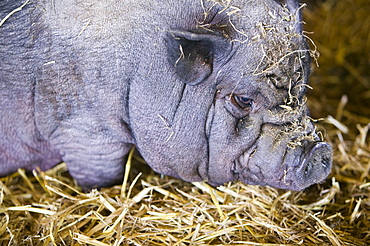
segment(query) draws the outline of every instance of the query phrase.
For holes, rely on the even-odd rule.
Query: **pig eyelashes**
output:
[[[246,97],[235,95],[232,96],[232,97],[235,104],[241,108],[242,109],[246,110],[251,111],[254,104],[254,100]]]
[[[226,103],[224,105],[227,111],[232,115],[238,119],[241,119],[249,115],[255,107],[255,102],[253,99],[235,94],[229,94],[224,98]]]
[[[239,107],[245,110],[251,110],[253,106],[254,102],[253,99],[251,99],[247,97],[245,97],[234,95],[234,100]]]

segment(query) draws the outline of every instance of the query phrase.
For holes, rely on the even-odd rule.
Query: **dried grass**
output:
[[[27,175],[21,170],[16,174],[0,179],[0,245],[186,245],[370,245],[370,133],[369,104],[361,104],[349,107],[351,103],[369,100],[369,53],[369,39],[348,38],[349,32],[356,27],[359,35],[369,34],[370,24],[368,13],[359,19],[348,22],[350,26],[336,25],[338,16],[345,20],[347,14],[354,17],[354,10],[360,11],[364,5],[369,6],[368,0],[344,0],[336,2],[328,0],[315,8],[306,10],[306,20],[316,32],[312,37],[321,52],[320,65],[312,78],[314,90],[311,94],[309,103],[315,116],[331,115],[321,122],[325,128],[324,134],[334,147],[334,162],[332,175],[325,183],[314,186],[302,192],[290,192],[267,187],[250,186],[239,183],[213,188],[204,183],[188,183],[169,177],[162,177],[149,171],[139,175],[138,170],[147,170],[138,156],[134,156],[129,176],[122,185],[84,194],[68,175],[64,163],[48,171]],[[354,85],[356,91],[363,88],[357,99],[352,97],[348,85]],[[348,41],[363,43],[353,46],[340,46]],[[361,28],[368,24],[367,30],[358,29],[359,21],[363,21]],[[366,46],[363,50],[358,49],[364,42]],[[331,32],[343,34],[333,37]],[[321,22],[327,27],[321,30]],[[344,49],[340,55],[336,53]]]

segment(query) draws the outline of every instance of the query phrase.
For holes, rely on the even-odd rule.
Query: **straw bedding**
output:
[[[315,68],[310,84],[314,88],[309,94],[309,104],[313,118],[324,118],[318,122],[318,128],[335,149],[332,175],[325,182],[300,192],[291,192],[267,187],[253,186],[237,183],[213,188],[204,183],[190,183],[153,173],[133,151],[126,165],[127,175],[123,185],[86,193],[81,192],[79,188],[68,175],[65,165],[61,164],[51,170],[27,175],[21,170],[16,174],[0,179],[0,245],[184,245],[370,245],[370,102],[370,14],[370,2],[366,0],[328,0],[322,3],[311,1],[305,11],[306,30],[315,30],[309,36],[316,44],[320,53],[319,66]]]

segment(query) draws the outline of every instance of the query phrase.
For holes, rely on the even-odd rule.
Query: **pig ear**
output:
[[[220,35],[214,34],[201,34],[188,31],[171,31],[169,34],[169,39],[167,45],[169,62],[174,68],[176,72],[183,82],[192,85],[198,84],[206,79],[212,72],[214,67],[214,63],[223,58],[231,46],[230,41]]]

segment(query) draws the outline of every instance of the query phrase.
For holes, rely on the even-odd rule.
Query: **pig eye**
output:
[[[236,104],[241,108],[245,110],[251,110],[253,106],[254,102],[252,99],[245,97],[234,95],[233,97]]]

